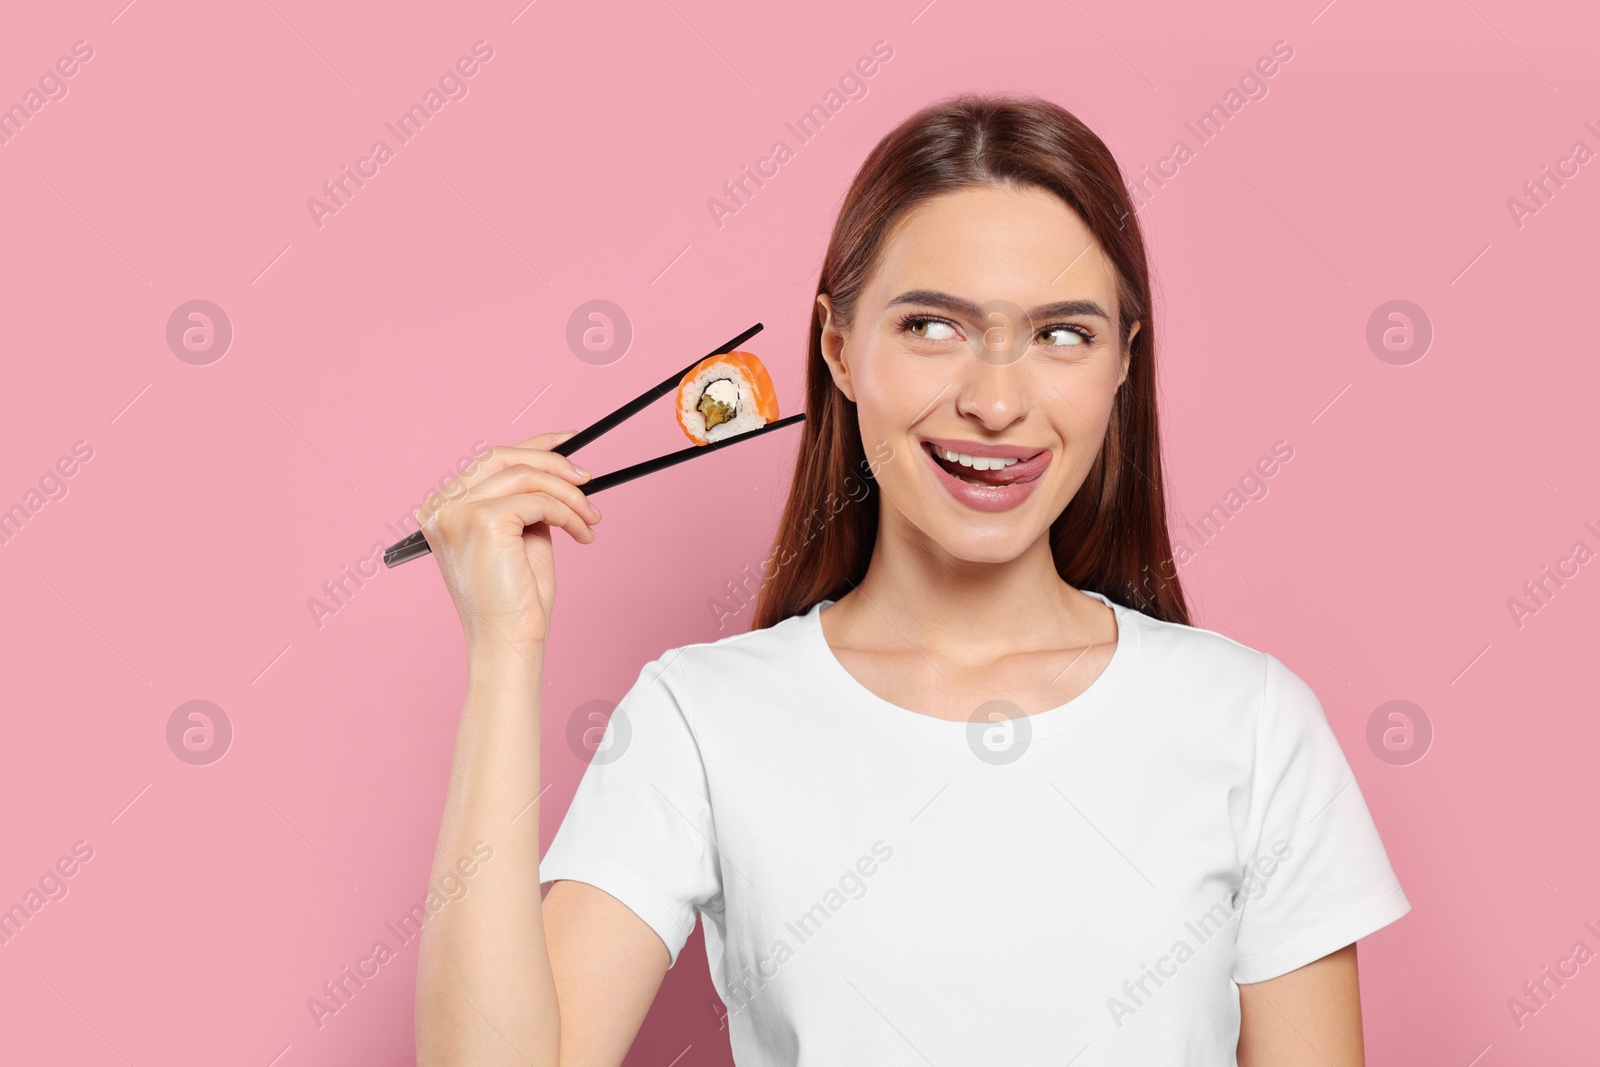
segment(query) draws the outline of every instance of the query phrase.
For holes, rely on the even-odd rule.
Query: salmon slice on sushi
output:
[[[748,352],[735,351],[708,357],[692,367],[680,382],[677,395],[677,419],[685,434],[698,445],[705,445],[759,428],[778,420],[779,410],[772,379],[758,357]]]

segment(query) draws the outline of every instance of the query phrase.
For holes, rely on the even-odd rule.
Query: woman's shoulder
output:
[[[1218,629],[1164,620],[1127,607],[1140,629],[1140,659],[1145,677],[1215,693],[1225,692],[1242,696],[1260,695],[1272,655]]]
[[[1163,695],[1180,697],[1187,706],[1205,705],[1218,712],[1231,708],[1242,726],[1245,721],[1324,718],[1323,705],[1311,685],[1275,655],[1217,630],[1162,620],[1136,612],[1141,633],[1141,675]]]
[[[805,628],[814,621],[807,612],[784,619],[770,626],[686,643],[665,649],[647,668],[670,674],[676,667],[680,680],[689,680],[697,690],[732,685],[742,686],[756,679],[771,684],[789,671],[803,668]]]

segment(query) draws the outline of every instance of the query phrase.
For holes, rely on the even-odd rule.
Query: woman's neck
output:
[[[1106,607],[1068,586],[1056,569],[1047,533],[1011,561],[991,563],[958,559],[912,526],[881,522],[868,571],[855,590],[840,598],[843,628],[853,634],[852,644],[876,644],[868,635],[880,635],[885,646],[908,643],[923,648],[1012,653],[1091,643],[1099,639],[1110,622]]]

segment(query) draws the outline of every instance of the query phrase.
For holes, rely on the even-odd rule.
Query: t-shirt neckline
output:
[[[888,727],[946,743],[968,743],[968,721],[942,719],[894,704],[868,689],[842,665],[827,642],[820,619],[821,611],[835,601],[823,598],[799,618],[806,655],[816,664],[820,677],[848,702],[848,706],[863,708],[872,719]],[[1046,736],[1077,728],[1105,709],[1133,669],[1142,641],[1141,614],[1091,590],[1080,590],[1113,608],[1118,630],[1117,645],[1108,664],[1086,690],[1064,704],[1025,716],[1032,737]]]

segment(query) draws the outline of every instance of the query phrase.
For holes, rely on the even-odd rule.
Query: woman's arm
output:
[[[424,927],[419,957],[417,1035],[419,1065],[454,1064],[560,1067],[620,1064],[658,990],[669,961],[668,949],[650,927],[609,894],[583,883],[556,881],[540,907],[538,807],[528,803],[539,792],[538,663],[512,655],[474,662],[458,733],[448,798],[433,865],[435,885],[481,840],[495,851],[470,882],[467,895],[441,909]]]
[[[465,892],[427,916],[421,933],[416,1000],[417,1059],[420,1065],[559,1067],[620,1064],[659,986],[670,956],[659,937],[620,902],[594,887],[560,881],[541,903],[539,871],[540,685],[555,591],[551,530],[559,525],[581,544],[592,543],[599,515],[578,487],[589,475],[550,449],[575,431],[533,437],[517,446],[496,448],[427,503],[420,523],[461,618],[468,651],[468,688],[459,723],[447,797],[433,864],[432,885],[473,872]]]
[[[1240,1067],[1365,1067],[1355,943],[1277,978],[1239,986],[1241,1018],[1237,1060]]]

